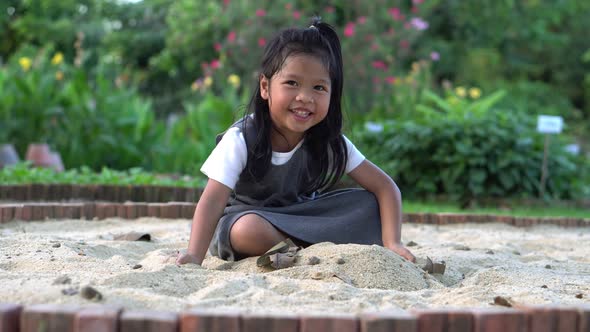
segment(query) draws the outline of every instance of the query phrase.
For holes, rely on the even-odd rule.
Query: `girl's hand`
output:
[[[189,253],[179,253],[176,259],[176,263],[177,265],[181,265],[189,263],[194,264],[201,265],[202,262],[198,260],[196,256],[188,254]]]
[[[416,260],[415,256],[405,247],[401,244],[395,244],[393,245],[386,246],[386,247],[396,253],[405,258],[411,262],[415,262]]]

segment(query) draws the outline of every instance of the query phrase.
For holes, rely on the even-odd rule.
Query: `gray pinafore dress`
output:
[[[310,195],[302,194],[308,176],[307,165],[313,161],[304,143],[293,155],[289,161],[281,165],[272,165],[262,181],[255,182],[242,173],[233,191],[222,216],[219,221],[209,248],[211,254],[225,260],[238,260],[244,258],[232,249],[230,242],[230,230],[234,223],[244,215],[253,213],[259,215],[299,244],[307,245],[322,242],[368,244],[382,245],[381,226],[378,204],[374,195],[366,190],[353,188],[337,190],[320,194],[314,193]],[[231,127],[237,127],[248,136],[247,142],[252,142],[256,133],[249,120],[244,130],[241,119]],[[220,134],[217,139],[218,143],[223,134]]]

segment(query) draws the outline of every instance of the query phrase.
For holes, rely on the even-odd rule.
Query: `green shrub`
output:
[[[467,203],[485,197],[533,197],[538,195],[543,153],[543,137],[535,132],[535,119],[517,112],[492,108],[504,95],[501,91],[472,102],[449,92],[445,100],[430,92],[425,103],[416,109],[416,118],[384,122],[382,131],[362,129],[357,134],[358,144],[368,157],[392,176],[408,197],[443,195]],[[579,174],[589,167],[586,163],[565,151],[562,139],[552,139],[549,162],[549,176],[546,189],[547,197],[568,199],[584,195],[588,185],[587,179],[580,178]]]
[[[156,157],[149,152],[157,150],[158,138],[163,130],[163,126],[157,123],[149,101],[139,96],[135,90],[122,82],[118,85],[98,70],[93,79],[88,76],[85,70],[66,62],[60,53],[53,53],[51,47],[38,51],[33,48],[23,48],[4,67],[0,67],[0,117],[0,130],[3,141],[14,143],[22,156],[28,144],[38,142],[45,142],[61,153],[64,164],[68,167],[77,167],[85,165],[98,170],[104,166],[121,169],[139,166],[149,167]]]

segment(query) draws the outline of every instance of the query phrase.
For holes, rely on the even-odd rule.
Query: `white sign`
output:
[[[548,134],[556,134],[561,132],[563,128],[563,118],[559,116],[538,115],[537,131],[541,133]]]

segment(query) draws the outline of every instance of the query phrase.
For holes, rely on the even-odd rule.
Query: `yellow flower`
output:
[[[62,63],[63,61],[63,54],[60,52],[59,52],[55,54],[51,60],[51,63],[54,65],[58,65]]]
[[[59,71],[58,70],[55,74],[55,76],[56,80],[61,81],[64,77],[64,76],[63,72]]]
[[[477,99],[481,96],[482,92],[479,88],[470,88],[469,90],[469,94],[472,99]]]
[[[228,82],[235,88],[238,88],[240,85],[240,77],[234,74],[230,74],[228,78]]]
[[[465,88],[460,86],[455,89],[455,92],[459,97],[464,98],[467,94],[467,92]]]
[[[22,57],[19,59],[19,63],[24,72],[28,71],[31,68],[32,64],[32,62],[30,58],[26,57]]]
[[[203,82],[205,87],[210,87],[213,83],[213,79],[209,76],[207,76],[204,80]]]

